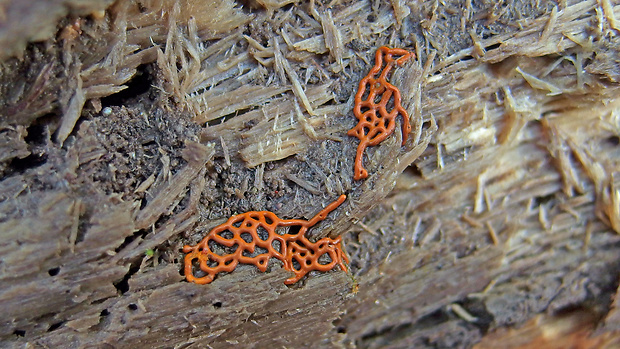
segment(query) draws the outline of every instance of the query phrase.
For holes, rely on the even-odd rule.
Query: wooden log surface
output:
[[[10,0],[0,3],[0,40],[4,47],[0,71],[0,346],[46,348],[138,347],[167,348],[303,348],[397,348],[584,347],[615,347],[619,344],[618,286],[620,271],[620,193],[617,182],[620,169],[619,2],[614,0],[481,2],[465,0],[437,1],[249,1],[149,0],[25,2]],[[190,284],[183,279],[183,245],[197,243],[213,228],[239,212],[267,210],[284,219],[308,219],[344,193],[348,200],[307,232],[310,239],[341,236],[350,261],[348,271],[313,272],[292,287],[283,284],[292,274],[273,258],[266,273],[245,264],[205,285]],[[413,130],[403,146],[399,118],[394,134],[364,152],[364,165],[370,175],[366,180],[352,180],[358,139],[346,135],[357,123],[352,111],[357,85],[372,67],[376,49],[383,46],[405,48],[417,56],[395,70],[388,80],[399,89]],[[34,23],[44,17],[48,20],[15,35],[16,23]]]

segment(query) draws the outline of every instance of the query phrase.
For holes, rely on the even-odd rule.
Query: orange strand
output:
[[[199,284],[207,284],[214,280],[215,276],[221,272],[232,272],[239,263],[255,265],[261,272],[265,272],[270,258],[274,257],[282,261],[285,269],[294,272],[295,276],[286,280],[285,284],[294,284],[309,272],[315,270],[324,272],[333,269],[337,264],[344,271],[348,270],[342,260],[349,262],[342,249],[340,236],[335,239],[325,237],[314,243],[308,240],[305,235],[308,229],[325,219],[329,213],[333,211],[345,201],[346,195],[341,195],[337,200],[333,202],[308,221],[295,219],[285,220],[278,218],[274,213],[267,211],[251,211],[231,217],[228,221],[212,229],[202,241],[194,246],[187,245],[183,247],[185,267],[185,276],[187,281]],[[276,233],[276,227],[301,226],[298,233],[280,235]],[[193,275],[194,261],[198,261],[198,268],[206,274],[200,278]],[[319,260],[323,255],[328,255],[330,262],[323,265]]]
[[[378,145],[395,131],[395,120],[399,113],[402,117],[402,136],[404,145],[411,130],[408,114],[401,104],[401,95],[399,89],[387,81],[388,75],[395,65],[400,65],[416,55],[408,51],[396,48],[392,49],[384,46],[378,49],[375,56],[375,64],[368,74],[360,81],[358,90],[355,99],[354,113],[359,122],[354,128],[348,131],[348,136],[354,136],[360,139],[355,161],[354,174],[354,180],[360,180],[368,177],[368,172],[363,168],[362,159],[366,147]],[[393,98],[393,109],[388,112],[388,103]],[[367,97],[362,99],[367,92]],[[400,56],[397,60],[394,56]]]

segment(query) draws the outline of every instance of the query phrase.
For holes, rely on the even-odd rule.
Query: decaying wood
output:
[[[612,0],[521,1],[328,1],[260,0],[254,1],[148,0],[25,2],[8,0],[0,3],[0,41],[3,45],[0,69],[0,347],[97,347],[210,348],[245,347],[406,348],[555,346],[574,344],[612,348],[619,343],[618,285],[620,272],[620,63],[620,2]],[[184,282],[182,245],[193,245],[233,214],[254,210],[271,210],[279,217],[308,219],[343,193],[348,200],[308,232],[310,240],[341,235],[350,260],[350,271],[313,272],[292,287],[282,283],[292,276],[274,259],[265,273],[244,265],[204,286]],[[417,59],[395,68],[389,81],[399,89],[413,129],[404,145],[399,131],[365,152],[364,163],[370,174],[366,180],[353,181],[353,166],[358,140],[345,134],[357,123],[351,109],[359,80],[369,72],[376,48],[386,45],[414,51]],[[23,23],[40,23],[22,31]]]

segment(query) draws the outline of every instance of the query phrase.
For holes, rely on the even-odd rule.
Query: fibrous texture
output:
[[[232,272],[239,263],[255,265],[260,271],[265,272],[270,258],[274,257],[282,261],[285,269],[294,272],[295,276],[286,280],[284,284],[294,284],[309,272],[315,270],[324,272],[331,270],[334,266],[339,265],[343,271],[348,270],[342,260],[349,262],[341,247],[341,238],[332,239],[328,237],[323,238],[314,243],[308,240],[305,235],[308,229],[325,219],[329,213],[338,207],[346,199],[346,195],[341,195],[338,200],[333,202],[308,221],[296,219],[284,220],[277,217],[274,213],[267,211],[252,211],[233,216],[225,223],[213,228],[201,242],[195,246],[186,245],[182,250],[186,253],[185,260],[185,274],[187,281],[199,284],[206,284],[211,282],[219,272]],[[280,235],[276,233],[276,227],[300,226],[299,232]],[[199,277],[193,275],[193,263],[195,259],[199,262],[199,267],[206,275]],[[331,260],[327,263],[318,260],[326,254]],[[218,254],[221,249],[224,254]]]
[[[94,347],[101,343],[118,348],[195,348],[246,347],[421,348],[454,347],[541,347],[559,336],[555,347],[570,347],[571,329],[594,343],[601,332],[620,334],[620,147],[620,2],[612,0],[418,1],[306,1],[270,0],[269,8],[255,0],[221,1],[244,9],[229,11],[210,0],[202,2],[209,16],[189,5],[203,0],[117,0],[103,15],[64,18],[47,42],[30,45],[22,59],[4,62],[0,68],[0,300],[0,341],[2,347]],[[344,192],[350,199],[305,233],[311,242],[341,234],[350,272],[311,272],[289,289],[283,282],[294,275],[273,257],[264,273],[252,265],[239,265],[232,274],[222,273],[204,287],[185,281],[183,245],[199,243],[211,229],[237,213],[272,210],[279,218],[308,220]],[[398,115],[395,132],[363,155],[367,180],[354,181],[353,170],[359,139],[345,134],[358,123],[352,112],[359,82],[373,68],[375,51],[382,46],[404,48],[417,56],[392,69],[386,80],[398,88],[412,128],[403,147]],[[52,12],[34,22],[5,6],[9,34],[56,18]],[[88,0],[0,0],[31,9],[36,2],[80,9]],[[234,250],[212,241],[211,246],[219,255]],[[570,313],[579,321],[544,321]],[[298,232],[298,225],[274,229],[279,234]],[[237,29],[225,23],[241,14]],[[193,276],[205,276],[194,259]],[[531,343],[530,333],[545,339]],[[6,44],[5,53],[18,52]]]
[[[376,146],[394,132],[396,117],[400,114],[402,118],[402,141],[404,146],[411,128],[408,114],[401,104],[401,95],[399,89],[387,81],[388,76],[395,64],[401,65],[411,57],[416,58],[414,54],[403,49],[383,47],[378,48],[375,57],[375,64],[368,74],[360,81],[358,90],[355,99],[354,113],[359,122],[353,129],[349,130],[348,135],[357,137],[361,140],[356,153],[354,180],[360,180],[368,177],[368,172],[363,168],[362,161],[363,152],[367,146]],[[387,110],[392,107],[391,112]],[[393,56],[401,56],[396,58]]]

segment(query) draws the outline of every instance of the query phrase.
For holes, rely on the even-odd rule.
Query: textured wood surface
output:
[[[619,2],[610,0],[485,2],[481,1],[226,1],[119,0],[100,13],[95,8],[108,2],[30,2],[29,13],[43,5],[54,9],[52,36],[47,28],[17,36],[0,30],[0,41],[8,45],[0,69],[0,347],[228,348],[233,345],[251,348],[383,348],[524,347],[576,343],[585,347],[615,347],[620,326],[617,306],[620,269],[620,193],[617,182],[620,169]],[[210,229],[241,212],[268,210],[285,219],[309,219],[342,193],[348,200],[307,233],[310,239],[341,236],[351,261],[349,271],[313,272],[292,287],[283,283],[293,275],[274,259],[265,273],[244,265],[204,286],[184,281],[182,245],[198,243]],[[399,89],[413,129],[405,145],[399,128],[383,142],[366,150],[363,163],[370,175],[366,180],[353,181],[353,165],[359,140],[346,134],[357,122],[352,111],[358,81],[369,72],[376,48],[384,45],[409,49],[418,57],[395,69],[389,81]],[[4,27],[19,15],[5,10]],[[0,7],[14,8],[16,1],[4,1]]]

